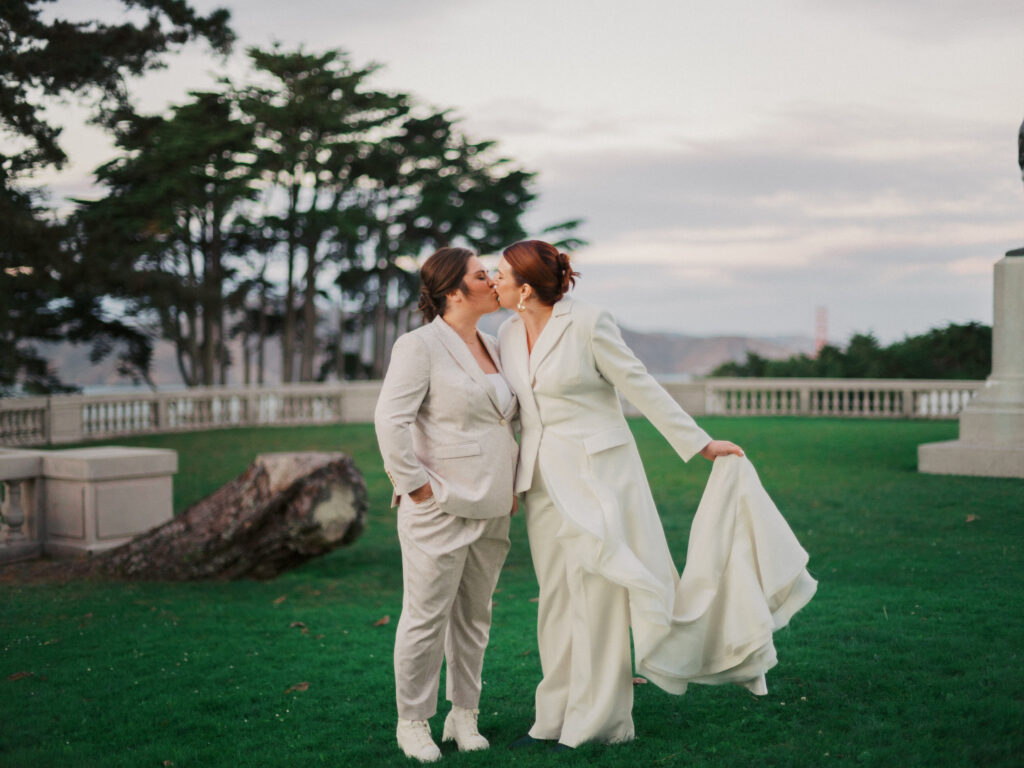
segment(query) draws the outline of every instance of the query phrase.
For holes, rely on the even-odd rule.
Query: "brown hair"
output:
[[[468,262],[475,254],[469,249],[453,247],[446,247],[438,250],[425,261],[420,270],[421,287],[418,307],[424,317],[424,321],[429,322],[439,315],[443,315],[446,309],[446,295],[456,289],[464,294],[468,294],[468,288],[464,280]]]
[[[575,285],[575,280],[580,274],[572,269],[569,256],[548,243],[537,240],[528,240],[515,243],[504,249],[503,256],[512,268],[513,275],[519,284],[529,284],[540,302],[548,306],[552,305],[562,298],[569,289]]]

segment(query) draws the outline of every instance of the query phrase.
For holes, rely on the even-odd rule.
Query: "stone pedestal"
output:
[[[119,546],[138,534],[172,518],[172,476],[177,470],[177,453],[169,450],[109,446],[66,450],[43,455],[42,473],[45,479],[46,551],[54,556],[82,556]]]
[[[984,389],[970,402],[960,416],[959,440],[919,445],[918,449],[919,471],[925,473],[1024,478],[1024,248],[1010,252],[994,266],[993,367]]]

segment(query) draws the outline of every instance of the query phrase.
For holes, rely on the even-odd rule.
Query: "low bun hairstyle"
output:
[[[421,287],[418,308],[422,312],[425,322],[431,322],[435,317],[443,315],[446,309],[446,296],[454,290],[458,290],[465,294],[469,291],[464,279],[468,262],[475,254],[470,249],[451,247],[446,247],[438,250],[425,261],[420,270]]]
[[[510,266],[518,283],[530,285],[538,299],[543,304],[551,306],[561,299],[575,284],[575,280],[580,274],[572,269],[569,256],[548,243],[537,240],[519,241],[503,250],[503,256]]]

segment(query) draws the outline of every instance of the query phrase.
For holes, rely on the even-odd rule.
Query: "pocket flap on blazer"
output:
[[[631,439],[631,433],[628,427],[623,426],[600,432],[586,437],[583,442],[585,452],[589,455],[617,446],[628,444]]]
[[[434,446],[433,451],[434,455],[440,459],[445,459],[475,456],[481,454],[481,445],[477,442],[466,442],[466,443],[442,445]]]

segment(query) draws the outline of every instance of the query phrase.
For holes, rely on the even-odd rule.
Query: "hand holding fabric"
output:
[[[712,440],[700,451],[700,455],[706,459],[712,461],[717,457],[729,455],[743,456],[745,454],[740,447],[729,441],[721,440]]]

